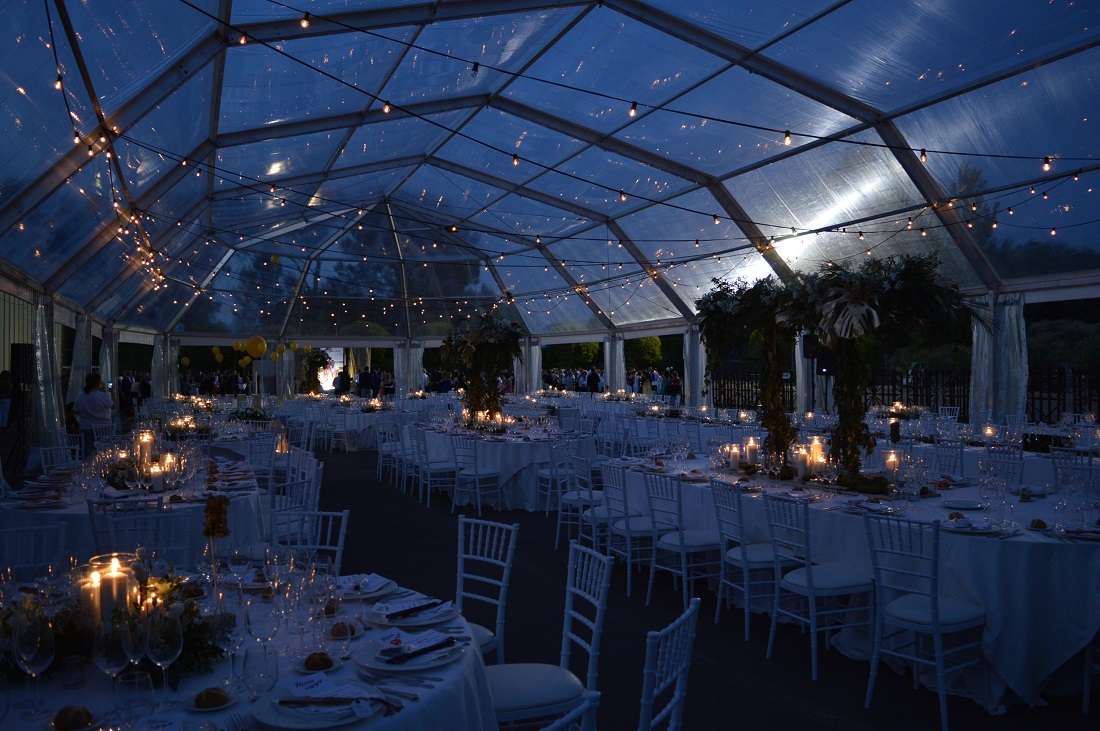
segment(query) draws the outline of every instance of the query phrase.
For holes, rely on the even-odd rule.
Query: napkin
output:
[[[432,604],[439,601],[430,597],[410,600],[375,604],[372,611],[375,615],[390,619],[399,619],[443,617],[449,615],[452,611],[453,602],[447,601],[433,607]],[[394,617],[395,614],[407,613],[400,617]],[[417,607],[426,607],[418,612]]]
[[[376,638],[381,648],[378,653],[379,659],[383,659],[406,654],[446,642],[452,638],[451,636],[435,630],[430,630],[414,634],[394,628]]]
[[[376,692],[372,689],[351,684],[337,685],[327,675],[313,675],[308,677],[289,681],[284,684],[285,695],[271,701],[280,714],[296,718],[320,722],[334,723],[354,715],[361,718],[366,718],[375,714],[375,710],[369,702],[364,701],[340,705],[312,705],[290,706],[280,705],[279,700],[286,699],[362,698],[376,696]]]
[[[155,716],[149,716],[139,720],[135,727],[135,731],[182,731],[185,718],[183,714],[175,713],[170,714],[159,714]]]
[[[383,577],[374,573],[370,574],[355,574],[336,577],[337,586],[341,592],[345,592],[352,593],[356,592],[363,593],[369,593],[375,591],[385,584],[389,580]]]

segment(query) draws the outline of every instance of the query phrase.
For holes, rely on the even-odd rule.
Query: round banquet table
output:
[[[1019,503],[1014,496],[1008,514],[1021,528],[1019,533],[1006,538],[941,531],[941,589],[944,595],[965,599],[983,606],[987,616],[980,647],[986,661],[979,671],[965,675],[963,687],[952,687],[995,713],[1014,701],[1040,706],[1042,692],[1071,693],[1080,691],[1080,666],[1065,667],[1100,631],[1100,542],[1074,542],[1026,528],[1035,517],[1055,526],[1054,500],[1042,498]],[[873,571],[862,517],[842,510],[854,496],[840,495],[811,503],[810,522],[815,561],[841,564],[870,576]],[[718,529],[709,483],[682,483],[686,527],[708,530]],[[978,501],[977,487],[943,490],[940,496],[920,500],[919,511],[906,511],[904,518],[946,521],[953,509],[943,503],[953,501]],[[746,494],[743,501],[746,540],[753,542],[770,540],[763,498],[759,494]],[[637,465],[624,472],[630,508],[649,514],[642,472]],[[859,659],[867,659],[867,641],[842,644],[841,650]],[[749,484],[765,486],[766,492],[789,492],[793,485],[755,478]],[[705,460],[685,461],[681,469],[709,469]],[[986,515],[979,511],[965,515]]]
[[[369,729],[373,731],[423,731],[429,729],[446,729],[450,731],[494,731],[497,727],[491,696],[485,677],[482,657],[476,647],[465,647],[454,662],[409,674],[432,677],[431,688],[400,685],[403,672],[392,672],[397,692],[415,694],[418,700],[395,698],[403,707],[391,716],[378,715],[351,723],[300,725],[297,717],[288,718],[286,728],[328,728]],[[252,720],[252,708],[246,688],[240,688],[236,701],[224,709],[201,712],[187,710],[188,701],[205,688],[218,685],[230,672],[230,660],[225,658],[214,665],[210,673],[184,676],[170,698],[181,703],[179,710],[155,713],[145,720],[178,722],[180,731],[200,731],[205,723],[212,722],[220,729],[229,728],[229,718],[236,716]],[[86,686],[80,689],[62,689],[59,677],[45,676],[41,682],[43,704],[51,710],[70,704],[85,705],[100,720],[108,715],[112,704],[111,680],[89,660],[85,667]],[[270,702],[271,698],[290,697],[284,682],[308,677],[294,668],[300,667],[299,635],[286,635],[284,626],[266,648],[278,654],[279,678],[272,692],[254,703]],[[386,629],[377,626],[369,627],[351,645],[352,658],[326,674],[337,686],[356,679],[361,666],[354,658],[359,656],[358,647]],[[447,629],[458,637],[469,637],[469,628],[464,619],[459,616],[430,629]],[[238,654],[236,671],[241,672],[244,649],[256,641],[249,637]],[[344,601],[347,610],[358,614],[357,603]],[[154,691],[155,702],[161,699],[163,690],[158,687]],[[14,708],[9,722],[21,712]],[[139,722],[137,729],[152,727]],[[257,724],[252,728],[277,728]]]

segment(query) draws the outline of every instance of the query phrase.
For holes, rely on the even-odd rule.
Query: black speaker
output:
[[[10,370],[13,383],[20,386],[32,386],[34,373],[34,348],[32,344],[22,343],[10,343]]]

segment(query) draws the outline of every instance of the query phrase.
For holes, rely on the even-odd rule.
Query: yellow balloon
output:
[[[298,347],[297,343],[293,342],[290,345],[290,350],[295,353],[298,349]]]
[[[279,353],[274,351],[269,354],[269,358],[273,361],[277,361],[279,357]]]
[[[220,352],[215,354],[215,359],[218,364],[222,363],[224,356]]]
[[[279,255],[276,254],[271,256],[271,262],[276,265],[280,264],[280,259]]]
[[[247,356],[244,358],[242,358],[238,360],[238,366],[242,368],[243,368],[247,365],[246,360]]]
[[[285,344],[281,343],[279,343],[277,347],[277,351],[280,355],[281,354],[285,352],[286,348]]]
[[[239,352],[241,349],[241,344],[239,341],[235,341],[232,346],[234,350]]]
[[[190,359],[185,356],[180,359],[181,366],[185,367],[189,367],[190,363]]]
[[[252,362],[252,358],[251,357],[246,355],[242,358],[243,364],[244,366],[248,366]]]
[[[253,358],[259,358],[263,356],[267,349],[267,342],[262,336],[254,335],[248,339],[246,346],[246,350],[249,356]]]
[[[213,346],[211,351],[215,354],[219,354],[221,352],[219,346]]]
[[[311,351],[312,347],[311,345],[307,344],[304,347],[304,351],[307,352],[307,353]]]

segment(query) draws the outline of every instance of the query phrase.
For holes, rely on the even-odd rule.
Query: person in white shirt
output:
[[[93,372],[86,376],[84,389],[74,402],[73,411],[78,421],[84,441],[84,450],[86,455],[93,453],[95,437],[93,427],[98,426],[109,426],[113,424],[113,415],[114,401],[111,395],[106,391],[100,374]]]

